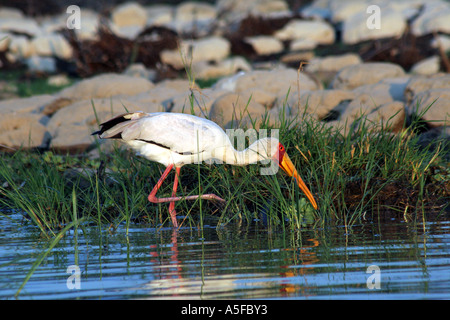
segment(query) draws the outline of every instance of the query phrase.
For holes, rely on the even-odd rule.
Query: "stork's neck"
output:
[[[253,143],[246,149],[240,151],[235,149],[232,145],[231,142],[224,147],[216,149],[214,157],[228,164],[237,165],[242,165],[242,166],[270,159],[268,155],[268,149],[270,149],[270,146],[268,146],[267,139],[260,139]]]

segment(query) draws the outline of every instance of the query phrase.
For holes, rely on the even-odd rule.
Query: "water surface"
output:
[[[307,228],[300,230],[272,230],[261,227],[226,227],[218,229],[206,225],[202,232],[196,228],[185,228],[175,231],[170,228],[155,229],[140,225],[131,225],[126,236],[125,225],[112,232],[106,227],[101,230],[96,226],[87,226],[70,231],[46,257],[18,295],[19,299],[313,299],[450,299],[450,220],[421,221],[411,222],[391,220],[383,223],[368,222],[348,228],[342,226]],[[0,219],[0,299],[13,299],[34,262],[48,249],[51,242],[42,237],[36,227],[23,225],[19,213]]]

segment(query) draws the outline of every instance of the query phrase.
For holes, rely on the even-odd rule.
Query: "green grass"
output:
[[[59,92],[62,89],[74,83],[73,79],[69,79],[69,83],[67,85],[59,86],[49,85],[47,77],[41,77],[28,75],[23,69],[18,69],[14,70],[6,70],[0,71],[0,81],[4,81],[8,83],[11,88],[15,88],[14,91],[15,94],[20,97],[30,97],[35,95],[46,94],[51,94]]]
[[[179,194],[186,196],[201,193],[214,193],[228,201],[222,205],[204,200],[177,202],[176,209],[184,226],[201,227],[205,224],[218,226],[234,223],[265,223],[270,226],[297,228],[307,225],[322,226],[331,222],[349,226],[367,219],[377,219],[379,215],[400,216],[405,219],[414,219],[425,214],[448,212],[450,169],[444,158],[444,146],[431,150],[418,147],[414,124],[395,136],[386,127],[371,131],[371,124],[363,120],[353,133],[346,136],[318,121],[304,117],[298,121],[281,119],[278,127],[281,140],[303,179],[315,196],[320,209],[314,210],[293,180],[280,171],[277,175],[265,176],[259,174],[260,165],[237,167],[229,165],[187,165],[182,168]],[[125,148],[118,147],[111,153],[100,152],[100,159],[93,160],[83,156],[58,155],[48,151],[42,153],[22,150],[14,153],[2,153],[0,161],[0,208],[19,210],[24,213],[28,221],[36,225],[49,237],[54,237],[65,226],[81,218],[87,223],[96,225],[100,228],[115,227],[120,224],[145,223],[154,226],[172,226],[166,204],[148,203],[147,196],[164,170],[164,166],[137,157]],[[170,196],[174,174],[172,172],[159,191],[157,196]],[[260,128],[270,128],[265,117]]]

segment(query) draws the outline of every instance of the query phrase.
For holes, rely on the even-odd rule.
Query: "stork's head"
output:
[[[276,145],[277,145],[276,149],[272,156],[272,160],[276,162],[279,166],[284,171],[290,176],[295,178],[299,187],[305,194],[315,209],[317,209],[317,204],[312,194],[308,188],[299,175],[295,167],[286,152],[285,148],[282,143],[278,141]]]

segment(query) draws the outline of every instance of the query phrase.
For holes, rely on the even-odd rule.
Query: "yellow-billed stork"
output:
[[[272,137],[259,139],[244,150],[239,151],[234,148],[229,138],[222,128],[212,121],[187,114],[163,112],[153,113],[134,112],[120,115],[101,124],[100,130],[93,133],[104,139],[119,139],[127,144],[145,158],[165,165],[166,169],[148,196],[148,200],[153,203],[169,202],[169,210],[174,228],[178,226],[175,209],[175,201],[184,200],[194,200],[199,198],[209,200],[226,201],[216,195],[212,194],[195,195],[177,198],[176,194],[181,167],[186,164],[197,163],[204,161],[214,161],[218,163],[224,163],[243,166],[265,160],[272,160],[290,176],[295,178],[300,188],[305,194],[315,209],[317,209],[317,204],[313,196],[299,175],[283,146],[278,139]],[[156,194],[169,173],[174,167],[176,172],[174,182],[172,196],[165,198],[157,198]]]

